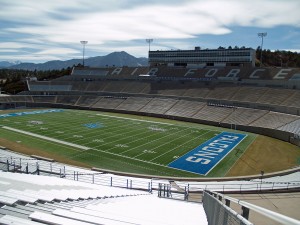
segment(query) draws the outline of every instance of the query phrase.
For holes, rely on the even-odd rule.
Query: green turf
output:
[[[88,150],[83,150],[24,134],[22,134],[1,128],[1,133],[0,137],[8,139],[12,141],[21,141],[21,143],[52,153],[96,167],[127,172],[168,176],[180,176],[199,177],[199,175],[185,171],[169,168],[167,165],[173,161],[226,129],[176,121],[130,115],[78,110],[64,110],[63,112],[59,112],[3,118],[0,118],[0,125],[9,127],[53,138],[91,148]],[[243,152],[244,152],[254,139],[256,135],[247,133],[247,137],[224,159],[207,175],[210,176],[224,176]],[[88,128],[84,124],[98,124],[99,128]],[[5,114],[4,110],[1,114]]]

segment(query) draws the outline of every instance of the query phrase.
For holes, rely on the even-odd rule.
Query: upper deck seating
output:
[[[295,91],[294,90],[286,89],[275,89],[271,88],[273,89],[269,89],[256,101],[259,103],[274,105],[279,105],[293,95]]]
[[[253,102],[253,103],[257,101],[268,89],[267,88],[251,87],[241,87],[231,98],[231,100],[243,102]]]
[[[298,91],[294,90],[294,93],[284,101],[283,102],[282,101],[280,105],[286,106],[289,107],[293,107],[300,108],[300,91]]]
[[[239,89],[239,87],[217,87],[217,88],[210,90],[206,96],[204,97],[207,99],[215,99],[220,100],[218,99],[226,100],[231,99],[231,98]]]

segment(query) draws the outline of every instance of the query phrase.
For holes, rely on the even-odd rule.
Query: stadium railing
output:
[[[223,193],[257,193],[281,191],[288,191],[299,190],[300,186],[300,182],[292,182],[280,181],[281,179],[271,182],[266,181],[262,179],[255,179],[248,181],[222,182],[213,181],[193,182],[185,182],[173,181],[168,179],[158,178],[143,178],[127,176],[119,176],[109,173],[94,171],[73,167],[66,166],[62,164],[50,161],[38,160],[35,158],[27,158],[21,157],[0,155],[0,170],[13,172],[55,176],[66,179],[108,186],[121,187],[131,189],[145,190],[151,192],[156,191],[160,193],[160,197],[164,197],[177,199],[187,201],[202,202],[202,194],[204,190],[208,190]]]
[[[206,213],[208,221],[208,224],[219,224],[218,221],[222,221],[222,224],[253,224],[248,221],[250,210],[252,210],[281,224],[292,225],[300,225],[300,221],[281,214],[275,212],[259,206],[227,196],[219,193],[208,191],[203,191],[203,203],[204,209]],[[241,206],[242,211],[242,215],[238,214],[230,208],[230,203],[233,202]]]

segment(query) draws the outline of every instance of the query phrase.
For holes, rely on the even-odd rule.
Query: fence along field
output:
[[[34,149],[42,150],[54,156],[59,155],[64,158],[82,163],[89,166],[120,171],[165,176],[181,176],[198,177],[203,175],[212,176],[224,176],[252,142],[256,135],[250,134],[241,134],[235,130],[224,134],[231,137],[239,135],[239,141],[234,143],[223,153],[222,157],[218,155],[222,148],[216,148],[212,145],[205,154],[194,150],[199,150],[199,146],[204,143],[209,143],[219,137],[223,137],[223,142],[219,143],[218,147],[228,145],[229,139],[225,140],[223,130],[218,128],[167,120],[135,116],[76,110],[42,110],[20,111],[16,113],[8,113],[0,115],[1,137],[13,141],[29,146]],[[205,170],[194,170],[189,168],[202,165],[207,166],[208,162],[217,157],[221,158]],[[194,151],[193,156],[193,160],[186,160],[185,156]],[[184,161],[175,166],[171,163],[180,160]],[[205,163],[198,160],[205,157]]]

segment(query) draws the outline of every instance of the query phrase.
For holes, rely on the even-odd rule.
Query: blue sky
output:
[[[272,50],[288,50],[300,52],[300,0],[151,0],[0,0],[0,61],[43,62],[51,60],[65,60],[82,57],[82,48],[80,40],[87,40],[85,57],[105,55],[115,51],[125,51],[137,57],[148,57],[148,45],[144,39],[150,38],[154,40],[151,46],[151,50],[187,49],[192,49],[196,46],[203,48],[216,48],[220,46],[242,46],[256,48],[261,44],[261,40],[256,34],[260,32],[268,32],[264,40],[264,48]]]

